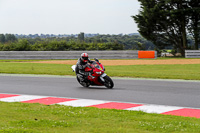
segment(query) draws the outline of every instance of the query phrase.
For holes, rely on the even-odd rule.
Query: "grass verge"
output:
[[[94,133],[111,132],[135,132],[148,133],[171,132],[200,132],[200,120],[195,118],[182,117],[166,115],[150,114],[138,111],[132,111],[109,109],[101,109],[90,107],[86,108],[82,107],[74,107],[57,105],[53,105],[49,106],[35,103],[36,104],[22,103],[8,103],[0,102],[0,110],[1,114],[0,121],[0,132],[28,132],[28,133],[32,132],[36,133],[43,132],[56,132],[63,133],[70,132],[85,133],[90,132]]]
[[[106,73],[110,76],[124,77],[151,78],[171,79],[175,79],[196,80],[200,80],[200,64],[186,64],[182,65],[140,65],[120,66],[105,66],[106,70]],[[32,63],[28,63],[8,62],[0,62],[0,73],[5,73],[26,74],[38,74],[59,75],[74,75],[76,74],[72,72],[71,65],[59,64],[52,64]]]

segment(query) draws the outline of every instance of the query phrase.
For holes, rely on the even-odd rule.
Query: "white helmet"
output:
[[[83,62],[87,62],[88,60],[88,54],[86,53],[82,53],[81,55],[81,59]]]

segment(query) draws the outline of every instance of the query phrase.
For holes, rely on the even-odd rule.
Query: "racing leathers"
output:
[[[90,63],[94,62],[88,59],[88,62],[83,62],[81,58],[79,58],[76,65],[75,71],[77,76],[80,80],[80,82],[83,82],[87,80],[87,76],[91,74],[93,72],[86,72],[85,69],[88,65],[88,63]]]

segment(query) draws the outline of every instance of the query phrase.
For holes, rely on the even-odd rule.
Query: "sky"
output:
[[[13,34],[79,34],[80,32],[96,34],[96,33],[103,34],[121,34],[138,33],[138,29],[136,24],[131,16],[138,14],[140,7],[140,3],[136,0],[0,0],[0,34],[4,34],[8,33]]]

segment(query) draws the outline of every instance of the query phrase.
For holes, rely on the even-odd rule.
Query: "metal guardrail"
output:
[[[185,50],[185,58],[200,58],[200,50]]]
[[[138,51],[136,50],[122,50],[122,51],[115,50],[113,51],[0,51],[0,59],[76,59],[80,58],[81,53],[86,52],[88,53],[90,58],[93,59],[93,58],[106,59],[137,59],[138,57]]]

